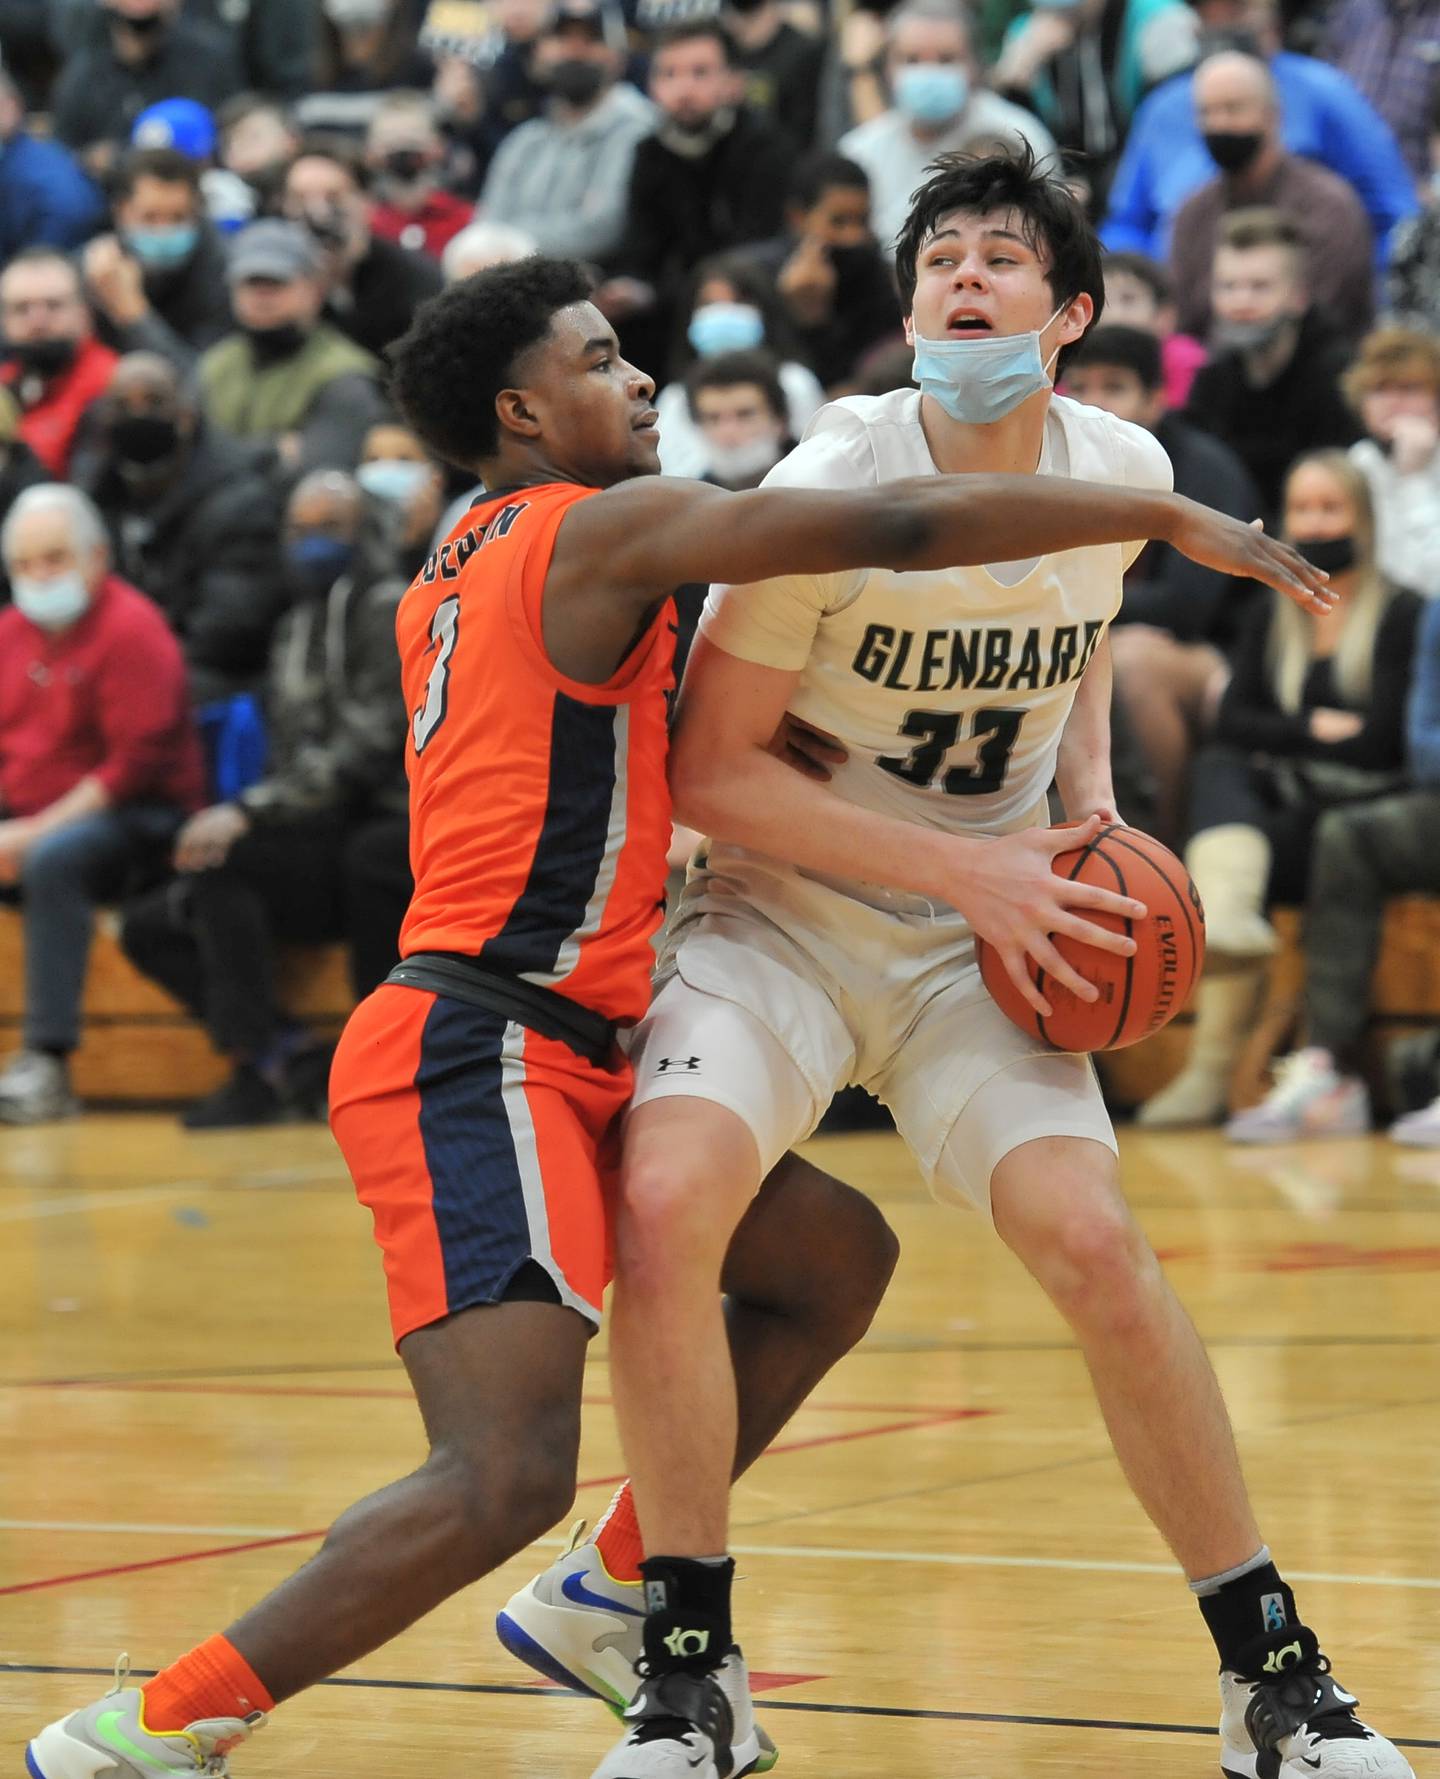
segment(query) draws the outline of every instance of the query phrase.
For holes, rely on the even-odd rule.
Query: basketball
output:
[[[1185,1005],[1203,965],[1205,945],[1204,915],[1199,895],[1182,861],[1155,838],[1133,828],[1109,825],[1086,847],[1058,854],[1052,862],[1055,873],[1136,898],[1148,908],[1145,920],[1133,921],[1088,910],[1079,911],[1085,919],[1109,929],[1130,932],[1138,948],[1129,958],[1104,952],[1066,936],[1055,936],[1056,947],[1073,967],[1099,990],[1098,1000],[1088,1004],[1051,980],[1033,960],[1027,960],[1031,975],[1054,1011],[1044,1018],[1023,1000],[998,955],[983,939],[976,942],[982,976],[993,999],[1020,1029],[1064,1051],[1089,1052],[1122,1049],[1160,1030]]]

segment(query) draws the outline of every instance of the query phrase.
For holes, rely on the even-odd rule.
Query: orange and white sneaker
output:
[[[30,1779],[150,1779],[159,1774],[229,1775],[227,1755],[265,1722],[265,1714],[257,1712],[244,1719],[224,1718],[196,1721],[179,1731],[156,1733],[144,1726],[142,1691],[124,1686],[129,1670],[128,1657],[122,1656],[116,1666],[115,1685],[102,1699],[46,1727],[27,1745],[26,1766]]]

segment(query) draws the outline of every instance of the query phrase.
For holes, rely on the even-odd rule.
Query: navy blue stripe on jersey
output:
[[[449,1311],[497,1300],[518,1268],[532,1255],[534,1240],[528,1221],[524,1183],[502,1091],[502,1052],[509,1021],[501,1014],[438,996],[424,1022],[420,1060],[414,1082],[419,1095],[419,1128],[433,1191],[433,1212],[442,1254]]]
[[[617,726],[627,714],[623,706],[587,704],[557,692],[554,696],[546,812],[527,882],[500,931],[483,945],[479,957],[489,968],[542,977],[554,972],[566,941],[582,926],[606,860],[615,798],[625,787],[617,784]]]

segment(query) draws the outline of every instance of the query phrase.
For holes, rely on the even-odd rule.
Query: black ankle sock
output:
[[[683,1670],[706,1672],[716,1669],[733,1647],[730,1598],[735,1562],[659,1556],[645,1558],[641,1565],[647,1612],[643,1635],[645,1659],[651,1674]]]
[[[1260,1639],[1295,1629],[1301,1623],[1293,1594],[1272,1563],[1265,1563],[1199,1599],[1200,1608],[1216,1645],[1221,1667],[1242,1673],[1241,1654]]]

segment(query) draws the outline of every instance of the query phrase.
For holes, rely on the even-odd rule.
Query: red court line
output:
[[[197,1561],[323,1539],[328,1527],[134,1562],[0,1586],[0,1597],[183,1564]],[[973,1408],[949,1410],[926,1418],[778,1443],[768,1447],[763,1456],[768,1457],[915,1430],[994,1415],[998,1410]],[[577,1482],[577,1492],[602,1487],[614,1487],[625,1480],[625,1471],[608,1476],[584,1479]]]
[[[109,1380],[57,1379],[0,1386],[31,1391],[50,1390],[226,1396],[352,1400],[414,1400],[412,1390],[373,1387],[335,1388],[312,1386],[276,1386],[218,1383],[191,1383],[181,1380]],[[958,1410],[931,1404],[807,1401],[804,1407],[812,1412],[910,1414],[943,1418],[951,1414],[972,1415],[983,1411]],[[587,1407],[612,1407],[613,1399],[607,1395],[585,1395],[581,1403]]]

